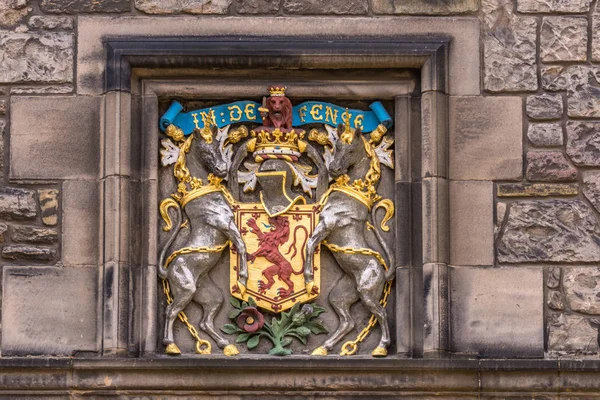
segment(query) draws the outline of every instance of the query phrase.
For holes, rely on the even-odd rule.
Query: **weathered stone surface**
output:
[[[449,268],[450,296],[450,347],[451,351],[472,353],[484,356],[498,356],[512,358],[542,357],[544,352],[543,300],[543,276],[541,268],[512,267],[494,268],[480,267],[476,268]]]
[[[27,243],[48,244],[56,243],[58,240],[58,232],[54,229],[31,226],[13,225],[11,232],[11,239],[15,242]]]
[[[560,283],[561,279],[561,268],[559,267],[551,267],[549,270],[548,276],[547,283],[548,288],[555,289],[559,288]]]
[[[537,22],[535,18],[527,17],[519,17],[513,14],[513,3],[509,0],[482,0],[482,7],[484,14],[484,84],[486,89],[493,92],[512,91],[533,91],[538,88],[536,62],[536,38]]]
[[[453,0],[453,1],[439,0],[373,0],[372,5],[372,9],[375,14],[408,14],[431,15],[444,15],[469,13],[477,11],[479,7],[479,0]]]
[[[543,93],[545,94],[529,96],[526,101],[526,110],[529,117],[535,119],[541,120],[550,119],[557,119],[561,117],[563,112],[563,103],[562,96],[558,94]]]
[[[493,265],[493,184],[489,181],[452,181],[449,186],[450,206],[449,214],[450,228],[450,264],[455,265]]]
[[[236,8],[238,13],[245,14],[270,14],[278,12],[280,8],[280,0],[238,0],[236,4]]]
[[[10,94],[20,95],[39,94],[65,94],[72,93],[74,89],[73,85],[69,84],[64,85],[39,86],[27,87],[10,87]]]
[[[551,91],[566,90],[568,85],[568,81],[566,77],[563,73],[565,71],[565,67],[561,66],[545,66],[541,68],[541,75],[542,87],[543,89]]]
[[[559,291],[549,291],[548,294],[547,304],[550,309],[558,311],[564,310],[564,305],[562,293]]]
[[[76,351],[95,351],[99,349],[97,332],[98,322],[98,269],[94,267],[63,268],[39,267],[5,267],[3,275],[2,340],[2,355],[26,355],[45,354],[69,355]]]
[[[100,239],[100,215],[97,210],[102,206],[99,182],[91,181],[67,181],[63,183],[62,196],[63,208],[62,219],[62,260],[67,265],[95,265],[99,263],[99,256],[101,249],[99,245]],[[122,196],[121,201],[126,201]]]
[[[37,209],[34,192],[26,189],[0,187],[0,218],[8,220],[27,220],[34,219],[37,215]]]
[[[530,143],[536,147],[559,147],[563,145],[563,130],[561,124],[555,123],[536,123],[529,125],[527,135]]]
[[[0,222],[0,243],[4,243],[6,238],[5,235],[8,229],[8,225],[4,223]]]
[[[567,303],[572,310],[585,314],[594,315],[600,315],[600,267],[589,267],[578,267],[564,268],[562,283]]]
[[[579,65],[564,67],[555,66],[542,69],[542,77],[543,87],[548,90],[567,90],[567,112],[569,116],[574,117],[595,118],[600,116],[600,68],[595,66]]]
[[[577,179],[577,169],[572,165],[561,151],[531,151],[527,153],[527,165],[526,176],[529,181],[573,181]]]
[[[3,258],[8,259],[14,260],[19,259],[23,260],[44,261],[51,261],[55,259],[56,255],[56,250],[47,248],[31,246],[21,245],[11,245],[7,246],[4,246],[1,253]]]
[[[0,27],[10,27],[15,25],[19,23],[21,19],[25,17],[31,9],[28,6],[28,0],[0,0]]]
[[[583,174],[583,193],[585,196],[600,213],[600,171],[585,171]]]
[[[569,121],[566,126],[567,136],[567,144],[566,148],[568,156],[575,165],[590,166],[600,166],[600,122],[579,122]]]
[[[129,0],[96,0],[92,1],[86,0],[42,0],[40,3],[40,8],[47,13],[65,13],[69,14],[88,13],[118,13],[131,11],[130,2]]]
[[[496,205],[495,223],[494,228],[494,240],[496,240],[504,224],[506,215],[507,205],[505,202],[501,202],[499,201]]]
[[[596,2],[591,22],[592,26],[592,34],[591,38],[592,44],[592,52],[591,56],[593,61],[600,61],[600,5]]]
[[[283,0],[283,11],[289,14],[304,14],[308,15],[315,14],[366,14],[368,11],[368,0],[334,0],[330,1],[312,0]]]
[[[37,191],[40,205],[42,221],[44,225],[53,226],[57,225],[58,221],[58,190],[54,189],[41,189]]]
[[[548,350],[558,352],[580,353],[583,354],[597,353],[599,351],[598,338],[598,326],[590,320],[580,316],[561,314],[553,314],[548,317],[548,328],[549,332],[548,343]]]
[[[517,11],[525,13],[545,13],[549,12],[568,13],[583,13],[589,11],[592,0],[517,0]]]
[[[523,152],[522,99],[517,97],[450,97],[449,106],[450,119],[449,128],[449,139],[450,149],[449,154],[450,178],[454,180],[514,180],[522,178],[523,162]]]
[[[587,17],[545,17],[542,23],[540,36],[541,58],[544,62],[555,61],[585,61],[587,57]]]
[[[6,31],[0,31],[0,83],[35,82],[73,82],[73,35],[65,33],[14,33]]]
[[[580,200],[564,200],[528,201],[524,200],[515,202],[509,208],[506,226],[498,244],[497,253],[497,258],[500,263],[539,262],[544,261],[567,262],[585,261],[587,262],[600,261],[600,225],[593,210],[584,202]]]
[[[578,194],[578,183],[562,184],[557,184],[545,183],[541,184],[517,183],[502,183],[497,185],[497,197],[536,197],[559,196],[574,196]]]
[[[36,97],[12,96],[11,103],[10,177],[16,179],[72,179],[98,176],[100,158],[100,98],[85,96],[52,96]],[[35,110],[40,115],[49,116],[46,118],[31,118],[31,110]]]
[[[178,13],[201,14],[227,14],[233,0],[170,0],[166,1],[162,0],[135,0],[135,7],[142,12],[149,14],[171,14]]]
[[[0,116],[2,116],[6,114],[7,110],[7,104],[6,100],[0,100]]]
[[[74,25],[74,21],[73,17],[53,16],[33,16],[29,19],[28,24],[29,28],[33,29],[54,30],[69,30],[73,29]]]

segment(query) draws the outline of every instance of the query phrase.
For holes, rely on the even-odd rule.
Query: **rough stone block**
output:
[[[67,265],[95,265],[99,263],[100,253],[99,249],[100,215],[99,210],[101,205],[99,183],[94,181],[68,181],[63,184],[62,193],[63,197],[62,232],[62,260]]]
[[[542,69],[542,84],[545,89],[554,91],[563,90],[567,90],[567,114],[572,117],[593,118],[600,117],[600,68],[595,66],[579,65],[565,67],[559,66],[546,67]]]
[[[226,14],[230,7],[232,0],[171,0],[167,1],[161,0],[135,0],[135,7],[140,11],[150,14],[173,14],[177,13],[200,14]]]
[[[5,267],[3,272],[2,343],[2,355],[70,355],[76,351],[97,351],[99,346],[97,338],[98,298],[98,271],[96,267],[59,268],[54,267]]]
[[[600,7],[597,1],[592,16],[592,34],[591,38],[592,42],[592,52],[591,56],[593,61],[600,61]]]
[[[545,17],[542,23],[540,35],[540,56],[542,60],[546,62],[555,61],[585,61],[587,57],[587,37],[588,23],[586,17]]]
[[[504,231],[498,242],[497,258],[500,263],[548,262],[575,262],[579,261],[592,262],[600,261],[600,225],[594,210],[584,202],[580,200],[548,200],[544,201],[525,200],[512,203],[509,209]]]
[[[538,123],[536,124],[530,124],[527,133],[528,138],[531,144],[536,147],[559,147],[563,145],[563,130],[561,124],[555,123]]]
[[[73,35],[69,33],[17,33],[5,31],[0,31],[0,83],[49,82],[57,83],[72,82],[73,78],[74,44]]]
[[[561,66],[543,66],[541,69],[541,74],[542,88],[546,90],[551,91],[566,90],[568,85],[568,80],[563,73],[565,71],[565,67]]]
[[[55,226],[58,222],[58,190],[54,189],[38,189],[38,195],[42,217],[42,221],[44,225]]]
[[[563,13],[584,13],[589,11],[592,0],[517,0],[517,11],[525,13],[548,13],[552,12]]]
[[[100,156],[100,98],[84,96],[22,97],[12,96],[11,101],[10,179],[71,179],[87,177],[94,177],[98,175]],[[39,118],[31,118],[32,109],[36,112]]]
[[[5,235],[8,229],[8,225],[0,222],[0,243],[4,243],[6,238]]]
[[[548,317],[548,350],[552,352],[564,352],[586,354],[591,354],[598,353],[599,349],[598,340],[598,326],[590,319],[575,315],[570,315],[562,314],[553,314]]]
[[[280,0],[238,0],[236,4],[236,8],[238,13],[245,14],[270,14],[277,13],[280,8]]]
[[[509,358],[521,358],[544,357],[543,290],[543,276],[541,268],[510,267],[490,268],[450,268],[451,340],[450,347],[453,352],[473,353],[483,356]]]
[[[33,29],[52,30],[72,30],[74,26],[74,21],[73,17],[53,16],[33,16],[29,19],[28,24],[29,28]]]
[[[34,219],[37,215],[37,207],[35,199],[35,193],[31,190],[15,188],[5,188],[0,188],[0,218],[8,220],[29,220]]]
[[[563,267],[563,273],[562,284],[564,290],[566,301],[571,310],[585,314],[592,315],[600,315],[600,298],[598,295],[600,292],[600,267],[584,266],[586,267]]]
[[[368,11],[368,0],[334,0],[330,1],[310,0],[283,0],[283,11],[289,14],[304,14],[308,15],[321,14],[366,14]]]
[[[19,23],[21,19],[25,17],[30,10],[28,7],[28,0],[0,0],[0,27],[10,27],[15,25]]]
[[[567,154],[575,165],[588,166],[600,166],[600,122],[581,122],[569,121],[566,126],[567,136],[567,147],[566,145]]]
[[[548,291],[548,293],[547,304],[549,308],[556,311],[560,311],[564,310],[564,304],[562,292],[554,290],[550,290],[552,291]]]
[[[69,14],[88,13],[119,13],[131,11],[130,2],[129,0],[96,0],[92,1],[86,0],[42,0],[40,3],[40,8],[47,13],[65,13]]]
[[[7,104],[6,100],[0,100],[0,116],[2,116],[6,114],[7,112]]]
[[[477,11],[479,7],[479,0],[464,0],[442,1],[436,0],[432,1],[428,0],[373,0],[372,5],[372,9],[375,14],[408,14],[431,15],[445,15],[471,13]]]
[[[25,243],[35,243],[50,244],[58,242],[58,232],[54,229],[23,225],[15,225],[12,227],[11,238],[14,242]]]
[[[482,0],[482,7],[484,18],[484,84],[486,89],[493,92],[512,91],[535,91],[538,86],[537,82],[536,51],[537,22],[535,18],[516,16],[513,11],[513,2],[509,0]]]
[[[576,181],[578,173],[577,170],[569,161],[561,151],[531,151],[527,153],[527,165],[526,176],[529,181],[555,181],[559,182],[570,181]]]
[[[546,183],[540,184],[518,183],[502,183],[497,185],[497,197],[537,197],[560,196],[574,196],[578,194],[579,183],[559,184]]]
[[[488,181],[451,181],[449,186],[450,204],[450,264],[455,265],[492,265],[494,260],[493,249],[494,238],[493,227],[493,183]]]
[[[42,94],[65,94],[72,93],[74,89],[73,85],[68,84],[64,85],[37,86],[27,87],[22,86],[18,87],[10,87],[10,95],[19,95]]]
[[[516,180],[522,177],[523,162],[522,145],[523,134],[522,117],[522,99],[517,97],[450,97],[450,149],[449,154],[450,178],[457,180]]]
[[[12,245],[8,246],[4,246],[1,253],[2,257],[6,259],[15,260],[50,261],[54,260],[56,257],[56,250],[49,248],[25,245]]]
[[[585,196],[600,213],[600,171],[585,171],[583,174],[583,193]]]
[[[545,93],[540,95],[529,96],[526,101],[526,108],[527,114],[530,118],[539,120],[558,119],[562,116],[563,110],[563,102],[561,94],[553,94]]]

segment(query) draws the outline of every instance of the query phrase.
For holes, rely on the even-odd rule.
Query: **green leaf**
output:
[[[277,337],[281,335],[281,330],[280,321],[277,320],[275,316],[274,318],[273,316],[271,324],[271,328],[273,333],[273,335]]]
[[[228,315],[228,318],[231,319],[235,319],[241,314],[241,310],[237,309],[233,309],[235,310],[230,311]]]
[[[237,309],[241,309],[241,305],[239,300],[238,299],[234,297],[230,297],[230,302],[233,307]]]
[[[306,323],[305,322],[305,326],[310,329],[310,331],[314,334],[328,333],[328,332],[327,328],[319,321],[317,320],[313,320]]]
[[[236,340],[236,343],[242,343],[248,340],[250,336],[250,334],[248,333],[243,333],[239,335]]]
[[[228,334],[232,334],[240,332],[245,332],[236,326],[231,324],[225,324],[224,326],[220,328],[223,332]]]
[[[306,345],[307,342],[305,337],[299,335],[294,332],[288,332],[287,335],[295,338],[299,340],[302,344]]]
[[[249,350],[253,349],[257,347],[260,341],[260,335],[254,335],[249,339],[247,343],[247,347]]]
[[[304,337],[309,335],[311,331],[310,330],[310,329],[304,326],[300,326],[290,331],[291,332],[297,333],[299,335]]]
[[[310,318],[312,318],[316,317],[322,313],[326,312],[326,309],[317,305],[313,304],[313,311],[310,316]]]
[[[281,346],[284,347],[285,347],[291,344],[292,343],[292,339],[290,338],[284,338],[281,343]]]
[[[241,303],[242,309],[246,309],[244,308],[248,307],[248,303],[245,301],[244,301]]]
[[[257,307],[257,304],[255,300],[253,299],[255,298],[249,297],[248,300],[249,305],[253,307]]]

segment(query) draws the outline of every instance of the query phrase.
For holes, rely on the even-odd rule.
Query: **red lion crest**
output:
[[[302,267],[299,271],[293,270],[291,263],[281,254],[279,247],[286,243],[290,236],[289,220],[288,217],[278,216],[269,218],[269,225],[264,225],[271,230],[263,233],[258,226],[255,219],[251,218],[247,223],[253,233],[257,236],[259,245],[258,249],[253,253],[247,255],[247,259],[252,262],[259,257],[263,257],[268,261],[273,264],[262,271],[262,275],[266,278],[266,282],[259,281],[259,292],[263,294],[274,285],[274,276],[278,276],[280,280],[287,284],[288,288],[278,288],[278,295],[282,298],[290,296],[294,291],[294,284],[290,278],[292,274],[299,275],[303,273]],[[305,236],[303,246],[305,245],[309,235],[305,226],[297,226],[294,230],[294,239],[288,248],[287,253],[294,251],[290,258],[293,259],[297,253],[296,243],[298,230],[304,230]],[[302,255],[303,263],[304,265],[304,255]]]

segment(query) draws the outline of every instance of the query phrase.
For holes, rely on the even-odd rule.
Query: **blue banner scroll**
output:
[[[262,123],[261,118],[257,109],[261,104],[251,101],[240,101],[182,113],[184,107],[178,102],[174,100],[170,107],[160,119],[160,129],[164,132],[171,123],[181,129],[186,136],[193,132],[195,128],[201,129],[204,125],[203,118],[207,117],[212,109],[214,113],[215,124],[220,128],[233,123],[249,122],[254,123]],[[319,123],[334,126],[344,122],[347,117],[346,108],[329,103],[314,101],[307,101],[293,107],[293,119],[291,124],[295,127],[315,123]],[[369,105],[371,111],[366,111],[354,109],[349,109],[351,128],[361,126],[364,133],[368,133],[376,129],[380,123],[389,129],[392,125],[392,119],[381,103],[377,101]]]

